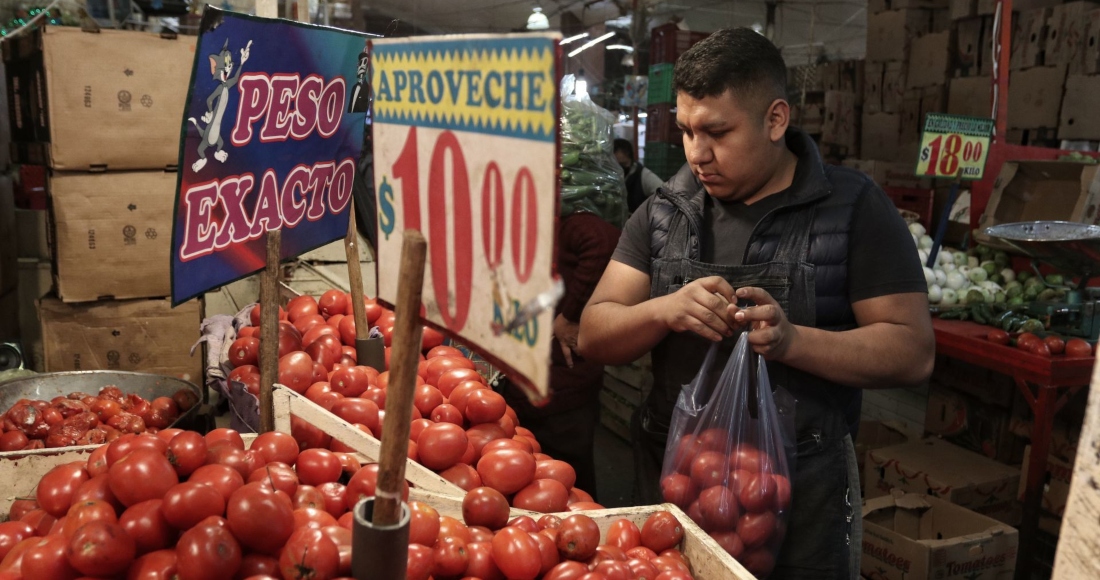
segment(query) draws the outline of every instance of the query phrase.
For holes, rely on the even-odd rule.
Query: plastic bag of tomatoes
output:
[[[717,344],[712,347],[694,380],[681,391],[672,418],[662,471],[661,488],[665,500],[678,505],[728,552],[758,578],[768,577],[774,567],[777,553],[785,535],[787,515],[791,501],[790,473],[792,468],[794,432],[792,398],[784,391],[772,392],[765,363],[749,346],[743,333],[721,372],[716,367]]]

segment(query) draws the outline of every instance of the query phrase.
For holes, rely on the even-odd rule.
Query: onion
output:
[[[956,266],[967,265],[968,261],[968,257],[965,253],[960,251],[953,252],[953,262]]]
[[[969,279],[974,283],[977,284],[987,281],[988,277],[987,271],[983,268],[977,267],[979,268],[971,268],[968,274]]]
[[[940,303],[943,298],[943,289],[939,286],[933,283],[928,290],[928,299],[930,303],[935,304]]]
[[[1006,283],[1010,283],[1016,280],[1016,273],[1010,268],[1004,268],[1000,273],[1002,277]]]
[[[927,264],[928,258],[928,251],[923,249],[918,249],[918,256],[921,264],[923,265]]]
[[[943,306],[949,306],[957,304],[958,300],[958,295],[955,289],[948,288],[944,288],[942,291],[942,296],[941,301],[938,303]]]
[[[966,284],[966,277],[958,271],[947,272],[946,281],[947,287],[952,290],[957,291],[963,288]]]
[[[924,249],[930,249],[934,244],[934,240],[929,236],[925,235],[920,237],[918,247]]]
[[[945,249],[941,251],[937,259],[939,263],[940,262],[944,264],[954,264],[955,258],[953,253]]]
[[[942,269],[936,269],[934,272],[936,280],[935,284],[942,287],[946,284],[947,278],[947,273]]]
[[[935,283],[936,279],[935,272],[930,268],[924,265],[923,270],[927,286],[931,286]]]
[[[908,230],[914,235],[918,237],[923,237],[927,232],[923,225],[919,223],[914,223],[908,226]]]
[[[967,265],[972,268],[976,268],[980,266],[980,262],[977,256],[969,256],[967,260]]]

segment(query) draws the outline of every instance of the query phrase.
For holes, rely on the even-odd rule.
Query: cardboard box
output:
[[[857,105],[861,104],[864,91],[865,79],[865,62],[862,60],[852,60],[839,62],[838,77],[838,91],[852,93],[856,95]]]
[[[865,472],[866,453],[871,450],[884,448],[906,443],[910,441],[910,436],[900,424],[892,422],[874,421],[861,421],[857,437],[854,443],[858,466],[862,477]],[[865,482],[860,483],[865,486]]]
[[[37,301],[52,291],[53,278],[50,262],[31,259],[20,259],[19,266],[18,312],[21,341],[26,367],[39,372],[45,372],[44,349],[42,338],[42,331],[38,318]]]
[[[863,113],[876,113],[881,112],[883,100],[883,81],[884,65],[881,63],[866,63],[864,67],[865,80],[864,81],[863,104]]]
[[[1059,114],[1062,104],[1066,78],[1066,66],[1062,64],[1048,67],[1039,67],[1013,72],[1010,77],[1008,115],[1008,127],[1016,129],[1051,128],[1059,126]]]
[[[950,114],[987,118],[991,118],[992,98],[992,80],[984,76],[974,76],[976,77],[959,78],[953,79],[950,83],[947,111]]]
[[[190,347],[200,337],[199,328],[202,318],[201,305],[196,299],[172,308],[170,299],[108,301],[80,304],[67,304],[53,297],[46,297],[38,303],[44,347],[45,371],[50,372],[81,370],[117,370],[145,372],[173,376],[198,383],[202,380],[202,356],[189,356]]]
[[[883,161],[897,161],[898,149],[899,124],[900,120],[898,114],[886,113],[875,113],[873,114],[865,114],[862,119],[861,140],[861,148],[865,158]]]
[[[994,16],[982,16],[983,24],[983,36],[980,45],[979,67],[978,74],[984,76],[992,77],[994,65],[992,51],[992,36],[994,29]]]
[[[1010,67],[1013,71],[1043,65],[1047,39],[1047,24],[1052,12],[1051,8],[1041,8],[1019,12],[1019,25],[1016,31],[1018,38],[1013,41],[1010,58]]]
[[[908,493],[926,493],[1009,524],[1017,525],[1022,514],[1020,505],[1016,497],[1021,471],[934,437],[924,440],[871,451],[867,454],[865,479],[867,485],[863,495],[868,499],[888,495],[896,488]]]
[[[1071,456],[1068,461],[1053,454],[1048,455],[1047,475],[1042,496],[1041,506],[1042,510],[1052,515],[1059,517],[1063,517],[1068,499],[1069,491],[1073,475],[1073,470],[1075,457]],[[1021,479],[1017,497],[1022,501],[1026,491],[1026,483],[1031,450],[1031,446],[1029,444],[1024,450]]]
[[[948,9],[949,5],[949,0],[868,0],[868,13],[875,14],[890,10],[913,9]]]
[[[931,180],[918,177],[914,174],[915,164],[907,162],[896,162],[848,158],[841,162],[843,166],[859,170],[867,175],[881,187],[896,187],[916,189],[928,189],[931,185]]]
[[[109,169],[162,169],[175,166],[178,160],[181,112],[185,106],[197,37],[189,36],[167,39],[149,33],[105,29],[93,35],[75,27],[50,26],[37,30],[20,42],[4,43],[4,59],[8,72],[10,108],[13,120],[13,150],[16,161],[66,170]]]
[[[998,224],[1029,221],[1056,220],[1095,224],[1100,223],[1100,216],[1097,211],[1100,200],[1100,183],[1097,165],[1063,161],[1030,161],[1026,162],[1005,162],[994,183],[994,188],[974,235],[976,240],[984,244],[997,246],[997,242],[982,233],[987,228]]]
[[[32,210],[16,208],[14,212],[15,219],[16,245],[17,254],[19,258],[30,258],[42,260],[47,260],[51,259],[48,230],[48,212],[44,210]]]
[[[1016,382],[1010,375],[998,372],[944,355],[937,355],[935,361],[931,382],[975,398],[984,404],[997,406],[1007,411],[1013,408],[1019,396]]]
[[[906,92],[899,109],[899,141],[904,146],[919,143],[922,127],[921,102],[923,95],[920,90],[911,90]],[[898,161],[910,161],[906,158],[902,158]],[[915,164],[916,158],[911,159]]]
[[[866,501],[863,506],[863,555],[861,561],[861,572],[864,577],[882,580],[970,580],[975,578],[1010,579],[1014,576],[1018,547],[1018,534],[1015,529],[971,511],[927,495],[899,494]]]
[[[931,16],[929,11],[921,9],[908,9],[904,10],[893,10],[868,16],[866,52],[868,62],[908,61],[911,41],[929,31],[931,26]]]
[[[901,62],[889,62],[884,65],[883,74],[882,105],[882,111],[888,113],[897,113],[905,94],[906,88],[907,63]]]
[[[1066,64],[1073,73],[1083,72],[1085,42],[1088,20],[1088,13],[1100,6],[1098,3],[1086,1],[1076,1],[1062,4],[1053,7],[1048,27],[1048,35],[1046,51],[1045,64]]]
[[[954,390],[933,382],[929,390],[925,421],[925,432],[943,439],[960,447],[1007,464],[1015,463],[1022,457],[1024,442],[1012,432],[1012,410],[984,402],[977,398]]]
[[[949,6],[950,15],[953,20],[961,20],[977,16],[977,0],[951,0]]]
[[[1100,76],[1071,75],[1066,81],[1064,99],[1062,103],[1060,121],[1058,125],[1058,138],[1065,140],[1100,140],[1100,118],[1096,114],[1095,106],[1096,96],[1100,90]]]
[[[981,67],[980,59],[983,45],[984,22],[983,18],[969,18],[957,22],[954,62],[956,77],[968,77],[978,75]]]
[[[826,91],[825,96],[825,119],[822,131],[821,142],[846,147],[851,155],[858,155],[860,133],[859,132],[859,110],[857,106],[857,96],[853,93],[834,91]]]
[[[1100,10],[1094,10],[1089,12],[1087,16],[1086,34],[1082,54],[1082,63],[1081,72],[1084,74],[1093,74],[1100,73]]]
[[[926,34],[912,42],[906,86],[911,89],[943,84],[948,79],[952,64],[952,34],[948,32]]]
[[[996,10],[997,0],[978,0],[977,7],[977,12],[979,16],[993,15]]]
[[[59,174],[51,178],[49,186],[56,245],[54,249],[59,295],[65,302],[93,301],[106,297],[118,299],[170,296],[170,257],[176,178],[175,173],[151,171],[89,174]]]
[[[937,85],[924,88],[921,93],[921,114],[922,124],[924,118],[930,113],[942,113],[946,112],[948,91],[946,85]]]

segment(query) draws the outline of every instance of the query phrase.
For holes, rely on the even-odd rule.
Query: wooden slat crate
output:
[[[679,548],[689,561],[695,580],[755,580],[754,576],[723,549],[681,510],[672,503],[659,505],[608,509],[579,512],[592,518],[598,524],[603,540],[612,523],[623,518],[630,520],[640,528],[651,514],[663,510],[672,513],[683,526],[684,537]],[[440,515],[462,520],[462,498],[412,489],[409,499],[426,503],[438,511]],[[511,517],[529,515],[537,519],[541,514],[512,509]],[[555,514],[563,518],[573,513]]]

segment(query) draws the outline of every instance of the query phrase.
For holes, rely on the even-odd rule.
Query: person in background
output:
[[[576,487],[596,496],[596,480],[593,447],[596,426],[599,421],[599,393],[603,383],[604,365],[583,358],[575,352],[581,314],[615,250],[621,231],[594,213],[578,212],[559,219],[557,238],[556,264],[565,286],[564,295],[557,305],[552,331],[554,339],[550,376],[551,398],[546,406],[535,408],[517,386],[506,383],[504,393],[506,400],[516,411],[519,423],[533,432],[545,453],[572,466],[577,473]]]
[[[634,148],[630,141],[623,139],[615,139],[613,149],[614,155],[624,171],[627,193],[628,212],[633,213],[650,196],[662,185],[663,181],[657,175],[640,163],[635,160]]]
[[[687,164],[628,220],[620,244],[582,317],[578,348],[589,360],[622,365],[652,350],[654,387],[632,420],[637,500],[649,505],[663,500],[658,485],[671,416],[681,387],[692,380],[712,343],[720,342],[719,360],[725,360],[742,332],[753,350],[767,361],[772,386],[787,389],[795,398],[796,452],[789,521],[771,578],[858,579],[861,544],[860,493],[853,442],[859,424],[862,389],[920,386],[931,376],[935,345],[922,270],[911,235],[892,203],[870,178],[852,169],[825,165],[812,138],[790,125],[785,63],[778,48],[762,35],[744,28],[718,31],[693,46],[674,64],[673,81],[677,97],[677,124],[683,131]],[[767,574],[770,564],[755,572]]]

